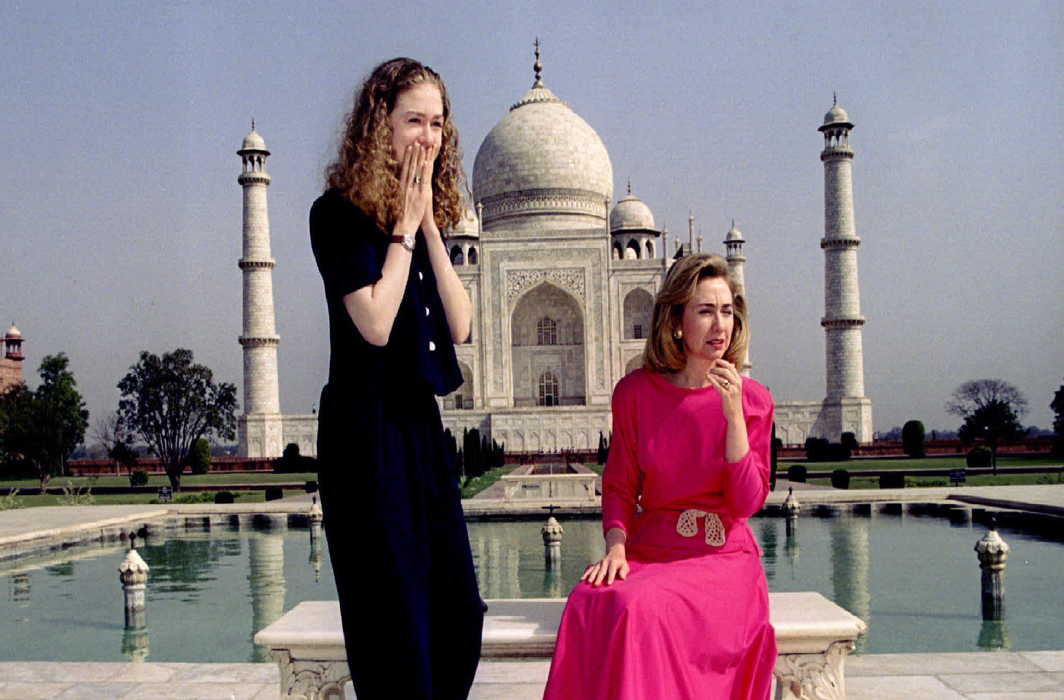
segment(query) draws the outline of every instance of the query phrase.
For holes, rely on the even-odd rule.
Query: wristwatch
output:
[[[390,238],[392,242],[399,243],[410,252],[413,252],[416,238],[415,234],[408,234],[406,235],[392,235]]]

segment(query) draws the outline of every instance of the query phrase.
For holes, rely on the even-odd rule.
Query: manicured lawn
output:
[[[234,472],[202,475],[183,474],[181,481],[182,485],[215,485],[222,487],[227,484],[251,484],[298,483],[317,479],[317,473],[290,473],[282,474],[270,472]],[[75,477],[61,476],[53,477],[48,484],[49,488],[61,488],[69,482],[76,488],[90,488],[96,486],[129,486],[129,479],[125,476],[108,475],[97,477]],[[35,488],[39,486],[38,479],[22,479],[18,480],[0,480],[0,487]],[[149,476],[148,486],[167,486],[171,483],[165,474],[153,474]]]
[[[928,469],[957,469],[966,468],[965,457],[960,457],[877,459],[856,459],[839,462],[797,462],[786,460],[779,460],[777,470],[783,473],[793,464],[801,464],[811,471],[831,471],[838,468],[843,468],[853,473],[865,470]],[[998,467],[1054,466],[1062,464],[1061,458],[1046,457],[1026,458],[999,456],[997,461]]]
[[[469,498],[479,493],[519,466],[516,464],[506,464],[501,467],[491,470],[480,476],[470,480],[465,483],[462,488],[462,498]],[[600,465],[596,463],[583,463],[584,466],[601,475],[605,465]]]
[[[492,469],[479,476],[466,480],[462,486],[461,493],[461,498],[469,498],[479,493],[493,484],[516,467],[516,465],[508,464],[497,468]]]
[[[159,503],[156,494],[106,494],[92,496],[92,505],[146,505]],[[64,497],[51,494],[14,497],[19,508],[63,505],[59,501]],[[233,491],[235,503],[248,503],[265,502],[265,490],[252,490],[250,491]],[[195,494],[178,494],[173,503],[191,502],[196,503],[213,503],[214,492],[203,492],[205,500],[200,499],[200,491]],[[301,490],[284,490],[284,497],[305,493]]]
[[[997,476],[989,475],[969,476],[965,482],[956,486],[992,486],[1054,484],[1064,483],[1061,474],[1020,474]],[[948,478],[930,477],[905,477],[906,487],[945,487],[954,486]],[[849,489],[879,489],[879,483],[878,478],[850,478]],[[831,486],[830,479],[809,479],[808,483],[826,486]]]

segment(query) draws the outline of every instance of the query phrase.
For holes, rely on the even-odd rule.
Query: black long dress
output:
[[[342,303],[345,295],[379,280],[390,239],[364,213],[333,189],[316,200],[309,213],[312,248],[323,280],[329,316],[331,351],[329,377],[320,400],[318,439],[319,475],[324,521],[337,588],[350,670],[358,699],[399,698],[435,700],[466,699],[479,659],[483,616],[454,467],[446,445],[435,394],[448,394],[463,382],[423,236],[419,231],[406,289],[387,346],[373,346],[361,336]]]

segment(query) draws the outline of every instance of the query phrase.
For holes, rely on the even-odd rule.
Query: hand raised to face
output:
[[[431,211],[432,192],[431,188],[432,166],[436,148],[429,146],[425,146],[418,143],[407,144],[402,162],[402,166],[399,180],[403,198],[403,210],[398,223],[398,228],[402,229],[400,235],[415,233],[426,217],[426,210]]]
[[[721,396],[723,409],[727,418],[742,417],[742,377],[735,365],[722,358],[715,360],[706,374],[706,380],[717,389]]]

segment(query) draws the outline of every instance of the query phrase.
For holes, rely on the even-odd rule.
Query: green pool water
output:
[[[254,634],[300,601],[336,599],[326,541],[313,546],[308,528],[254,530],[219,527],[157,536],[138,543],[138,551],[150,567],[145,628],[126,631],[117,568],[127,548],[93,545],[0,564],[0,653],[5,660],[102,661],[243,662],[269,660],[252,642]],[[1006,617],[1001,623],[983,623],[980,616],[979,568],[973,547],[987,528],[942,512],[897,506],[819,508],[790,528],[783,517],[757,517],[749,521],[765,552],[764,562],[771,591],[816,590],[869,622],[869,632],[857,649],[868,653],[1064,649],[1064,621],[1058,600],[1064,573],[1064,536],[1052,524],[1023,529],[1003,526],[998,529],[1012,547],[1006,577]],[[539,522],[470,522],[468,526],[482,594],[484,598],[566,596],[589,560],[601,555],[602,541],[598,521],[560,519],[565,530],[560,567],[546,567]]]

